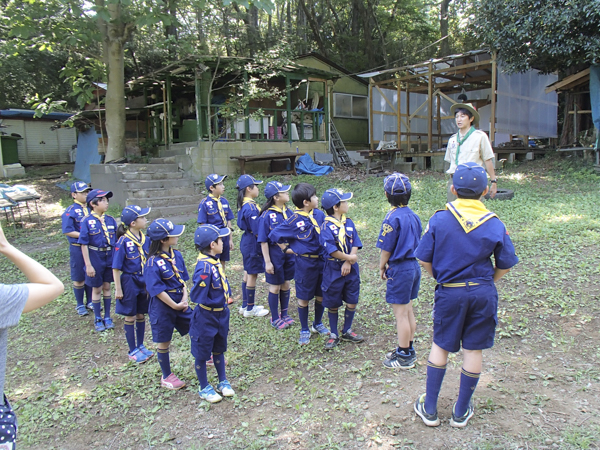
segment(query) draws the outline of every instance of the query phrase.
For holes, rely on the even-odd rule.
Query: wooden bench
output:
[[[285,175],[290,174],[297,175],[295,167],[295,162],[296,158],[305,154],[306,153],[287,152],[289,153],[280,153],[256,155],[236,156],[231,156],[230,159],[237,159],[240,164],[240,170],[242,175],[246,173],[245,168],[246,162],[261,161],[271,161],[285,159],[289,159],[291,166],[290,170],[275,172],[267,172],[262,174],[266,176],[279,175]]]

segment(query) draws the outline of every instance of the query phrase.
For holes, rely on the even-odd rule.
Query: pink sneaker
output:
[[[162,378],[161,376],[161,386],[162,386],[168,389],[174,390],[178,390],[186,386],[185,382],[181,381],[174,373],[172,373],[166,378]]]
[[[296,322],[288,315],[284,315],[286,316],[280,316],[280,319],[290,326],[294,324]]]

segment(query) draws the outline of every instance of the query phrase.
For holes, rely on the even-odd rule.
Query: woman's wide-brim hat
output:
[[[456,103],[451,106],[451,113],[454,117],[456,109],[465,109],[469,111],[473,114],[474,119],[473,124],[474,126],[478,126],[480,120],[480,116],[476,109],[475,108],[471,103]]]

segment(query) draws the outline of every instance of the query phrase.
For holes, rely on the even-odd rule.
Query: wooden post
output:
[[[249,109],[247,106],[244,111],[245,118],[244,122],[245,128],[245,140],[250,140],[250,126]],[[243,75],[244,79],[244,82],[248,83],[248,74],[246,70],[244,69]],[[236,129],[237,127],[237,117],[236,120]],[[261,129],[262,127],[262,117],[261,120]]]
[[[438,147],[437,149],[439,152],[442,147],[442,136],[441,115],[441,97],[438,93],[436,97],[437,101],[437,125],[438,143]]]
[[[433,64],[434,63],[430,62],[428,68],[429,68],[428,87],[428,139],[427,143],[428,151],[432,151],[433,141],[432,135],[433,133],[433,110],[432,112],[433,106]]]
[[[374,141],[374,135],[373,112],[373,85],[374,81],[373,78],[370,78],[369,89],[370,112],[369,116],[370,118],[370,146],[371,150],[375,150]],[[367,168],[367,172],[368,174],[369,167]]]
[[[329,138],[330,140],[329,131],[329,126],[330,128],[329,122],[330,118],[329,105],[329,81],[325,79],[324,84],[324,106],[323,104],[324,112],[324,137],[329,149]]]
[[[491,91],[491,105],[490,128],[490,141],[492,146],[496,145],[495,144],[495,136],[496,128],[495,130],[496,114],[496,103],[497,81],[497,67],[496,52],[492,52],[492,70]]]
[[[166,74],[166,99],[167,105],[166,103],[167,119],[166,121],[167,125],[167,134],[165,137],[167,150],[170,150],[170,145],[173,141],[173,135],[172,112],[172,104],[171,81],[170,74]]]
[[[397,81],[397,100],[396,104],[397,122],[397,147],[399,151],[400,149],[401,137],[401,83]]]
[[[286,89],[286,105],[287,117],[286,115],[287,129],[288,140],[291,144],[292,140],[291,117],[291,90],[290,79],[288,74],[286,71],[285,75]]]
[[[166,148],[167,146],[168,135],[167,126],[167,110],[166,91],[165,82],[162,82],[163,104],[163,137],[162,141]]]
[[[411,130],[410,121],[411,123],[410,114],[410,94],[409,83],[407,80],[406,87],[406,103],[407,137],[407,152],[410,152],[411,147]]]
[[[194,69],[195,79],[195,94],[196,116],[196,121],[197,139],[198,141],[202,140],[202,134],[201,109],[201,81],[198,75],[198,69]]]

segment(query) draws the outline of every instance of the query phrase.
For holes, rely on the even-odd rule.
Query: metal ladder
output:
[[[329,124],[329,149],[333,157],[333,161],[336,166],[342,165],[347,166],[353,165],[351,161],[344,144],[333,122],[330,117]]]

